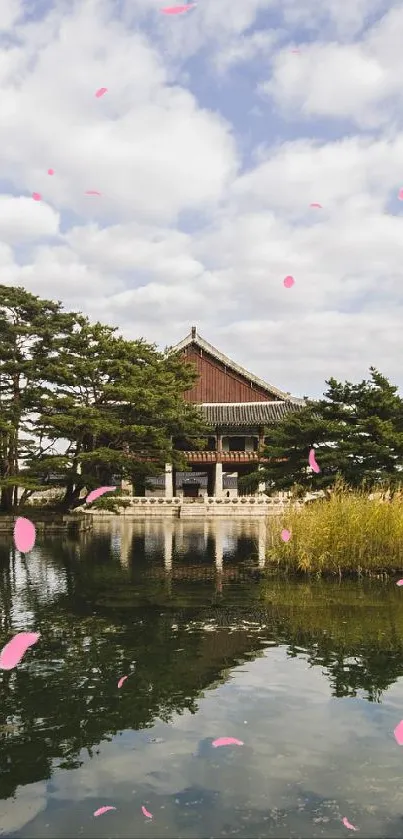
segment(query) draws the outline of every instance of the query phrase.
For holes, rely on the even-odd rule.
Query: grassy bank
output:
[[[268,547],[267,557],[270,564],[293,572],[332,575],[388,573],[392,574],[403,567],[403,492],[397,492],[390,501],[371,500],[368,493],[339,490],[332,495],[330,499],[309,504],[300,509],[289,509],[276,523],[275,530],[272,522],[268,523]],[[283,542],[280,535],[283,528],[291,531],[291,540]]]

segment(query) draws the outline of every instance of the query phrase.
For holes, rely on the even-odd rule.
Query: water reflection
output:
[[[341,819],[345,814],[367,837],[403,837],[399,795],[401,754],[393,739],[393,729],[403,716],[402,594],[396,586],[365,583],[312,583],[291,581],[264,575],[264,523],[238,520],[124,522],[117,518],[78,540],[42,539],[24,562],[9,540],[0,542],[0,589],[1,645],[17,630],[40,630],[42,639],[16,670],[0,673],[0,834],[18,837],[119,836],[177,836],[186,839],[236,835],[247,837],[345,836]],[[211,740],[220,735],[239,737],[246,745],[236,750],[212,750]],[[92,820],[93,811],[106,803],[118,807],[112,821]],[[143,803],[155,816],[146,827],[141,811]],[[129,675],[122,690],[116,688],[121,675]]]

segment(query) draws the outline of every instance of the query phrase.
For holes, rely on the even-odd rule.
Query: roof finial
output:
[[[192,326],[191,329],[191,335],[192,339],[195,339],[196,337],[196,326]]]

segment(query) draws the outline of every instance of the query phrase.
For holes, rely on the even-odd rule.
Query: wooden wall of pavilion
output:
[[[267,401],[278,401],[277,397],[265,390],[253,384],[234,371],[230,369],[195,346],[191,345],[184,349],[182,354],[185,360],[194,363],[200,378],[191,390],[186,391],[184,395],[186,401],[197,404],[204,403],[233,403]]]

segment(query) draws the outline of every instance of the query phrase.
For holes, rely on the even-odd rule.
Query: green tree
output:
[[[246,489],[255,489],[259,481],[265,480],[269,486],[282,490],[288,490],[297,487],[318,490],[333,486],[340,477],[350,487],[357,487],[365,483],[369,486],[385,481],[393,485],[402,480],[401,466],[403,455],[403,401],[396,388],[374,368],[370,368],[370,379],[355,385],[347,381],[343,384],[332,378],[327,382],[328,388],[322,399],[316,402],[308,401],[305,407],[298,412],[290,414],[266,432],[270,437],[270,443],[263,452],[263,457],[269,461],[260,472],[255,472],[241,481]],[[308,454],[313,447],[316,453],[316,459],[321,469],[320,473],[312,473],[308,466]]]
[[[10,512],[17,502],[17,486],[25,488],[24,499],[36,489],[41,489],[41,483],[31,476],[19,472],[23,461],[34,452],[43,455],[49,445],[37,425],[37,419],[43,408],[50,391],[49,365],[71,330],[75,315],[62,312],[60,303],[42,300],[23,289],[0,285],[0,512]]]
[[[76,318],[75,326],[54,359],[51,374],[55,386],[48,398],[38,422],[38,427],[60,450],[30,458],[30,475],[47,474],[56,471],[61,475],[66,489],[63,505],[66,509],[77,506],[83,489],[90,490],[101,484],[109,484],[116,473],[138,485],[144,483],[145,477],[158,474],[168,461],[178,468],[185,468],[184,457],[174,450],[172,439],[178,436],[197,440],[191,445],[203,445],[198,437],[207,431],[198,410],[184,401],[183,394],[194,382],[197,375],[192,367],[168,351],[161,352],[143,340],[129,341],[116,334],[116,330],[98,323],[92,324],[83,315]],[[65,442],[64,450],[60,452],[61,440]]]

